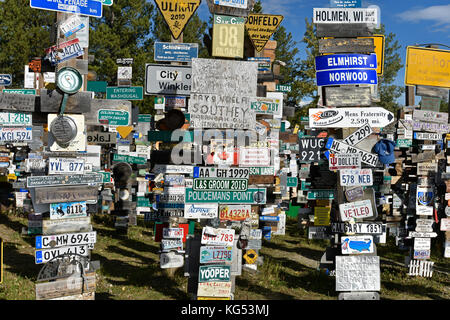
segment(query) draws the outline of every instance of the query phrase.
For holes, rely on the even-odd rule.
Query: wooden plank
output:
[[[326,106],[371,106],[371,93],[369,87],[361,87],[343,86],[340,87],[325,87],[325,95],[324,100]]]
[[[437,97],[442,99],[446,99],[447,98],[449,93],[449,89],[434,87],[418,85],[416,87],[416,95],[421,96]]]
[[[250,185],[263,184],[274,184],[275,180],[274,182],[275,179],[273,175],[262,175],[254,176],[256,175],[251,175],[249,178],[248,184]]]
[[[93,229],[90,223],[90,217],[81,217],[77,218],[73,218],[58,220],[42,220],[42,231],[43,235],[53,235],[63,233],[74,233],[89,232]]]
[[[78,92],[78,93],[68,96],[65,112],[68,113],[82,113],[89,112],[91,106],[91,102],[92,92]],[[62,94],[56,90],[41,89],[40,102],[40,112],[59,112],[60,110],[63,98],[63,94]]]
[[[319,39],[319,53],[370,53],[375,52],[374,39],[372,38],[362,38],[358,39],[344,38],[336,38],[332,39]]]
[[[351,23],[353,24],[317,24],[316,27],[317,27],[316,32],[317,37],[364,37],[373,35],[373,30],[369,29],[369,24]]]
[[[286,132],[280,132],[279,135],[279,139],[284,142],[287,143],[298,143],[298,136],[297,134],[293,134]]]
[[[446,124],[448,123],[448,113],[431,111],[423,110],[417,110],[417,109],[413,111],[413,120],[417,120],[421,121]]]
[[[82,294],[67,296],[50,299],[47,300],[81,300],[85,301],[90,300],[95,300],[95,292],[87,292]]]
[[[89,186],[65,186],[61,187],[51,187],[35,188],[35,198],[37,204],[42,204],[64,202],[69,202],[91,200],[98,200],[98,188]]]
[[[421,153],[417,154],[413,154],[411,155],[411,159],[412,163],[416,163],[430,161],[434,160],[436,158],[436,154],[434,150],[432,151],[425,151]]]
[[[42,300],[58,298],[59,297],[70,296],[84,293],[85,292],[95,292],[96,287],[96,283],[95,274],[86,276],[86,282],[80,277],[71,277],[64,279],[53,281],[54,282],[38,283],[36,285],[36,300]]]
[[[21,94],[5,93],[0,93],[0,110],[22,111],[26,111],[31,112],[35,111],[35,106],[36,96],[34,95]]]

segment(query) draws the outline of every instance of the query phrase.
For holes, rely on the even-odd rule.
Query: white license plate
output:
[[[344,170],[340,170],[340,182],[341,186],[371,186],[373,185],[373,181],[372,170],[370,169],[342,169]]]
[[[175,238],[182,239],[184,235],[184,229],[182,228],[163,228],[163,238]]]
[[[21,142],[32,141],[32,129],[31,127],[27,128],[28,127],[22,128],[14,128],[0,127],[0,142]]]
[[[84,174],[85,161],[84,159],[62,158],[49,158],[49,174],[71,174],[69,173],[78,174]]]
[[[4,112],[0,112],[0,125],[9,126],[20,126],[27,125],[31,126],[32,124],[32,115],[30,114],[22,113]]]
[[[206,228],[203,228],[201,243],[202,244],[208,245],[227,246],[233,246],[234,242],[235,229],[217,229],[218,231],[217,235],[212,235],[205,233]]]
[[[366,124],[344,139],[343,142],[351,146],[354,146],[365,139],[373,133],[373,131],[370,125]]]
[[[37,236],[35,240],[35,245],[36,249],[46,249],[62,247],[66,246],[81,245],[92,245],[96,243],[96,233],[94,230],[93,232],[77,233],[61,234],[57,235],[41,236]]]
[[[35,263],[38,264],[45,263],[64,254],[69,253],[77,254],[83,256],[88,256],[89,252],[89,249],[87,245],[78,245],[76,246],[72,246],[53,249],[41,250],[36,250],[35,253]]]

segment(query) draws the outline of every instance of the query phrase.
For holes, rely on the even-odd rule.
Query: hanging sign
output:
[[[378,18],[378,10],[375,8],[313,8],[313,24],[340,24],[344,23],[377,24],[379,23]]]
[[[158,8],[169,28],[172,35],[174,39],[178,39],[192,16],[193,16],[198,7],[200,6],[201,0],[155,0]]]
[[[243,58],[244,52],[244,31],[245,17],[236,17],[221,15],[214,15],[212,47],[212,56],[216,57],[235,58]]]
[[[372,217],[373,215],[372,205],[370,200],[362,200],[358,201],[349,203],[340,204],[339,209],[342,222],[343,221],[351,221],[352,219],[365,218]]]
[[[249,36],[256,51],[260,52],[265,46],[268,41],[272,35],[278,28],[282,21],[284,17],[280,15],[261,14],[257,13],[252,13],[248,15],[247,20],[245,24]]]
[[[309,126],[312,128],[360,128],[361,126],[366,124],[373,128],[382,128],[388,125],[394,121],[394,116],[392,112],[380,107],[371,107],[369,108],[313,108],[309,109]]]
[[[39,0],[30,0],[30,6],[31,8],[47,10],[52,11],[63,12],[67,13],[78,14],[100,18],[102,17],[102,2],[94,0],[74,1],[67,1],[67,0],[63,3],[59,1]]]
[[[373,181],[372,170],[370,169],[342,169],[344,170],[340,170],[340,182],[341,186],[371,186],[373,185]]]
[[[363,236],[343,236],[341,239],[341,248],[342,254],[350,254],[369,253],[374,253],[373,238],[371,235],[365,235]]]

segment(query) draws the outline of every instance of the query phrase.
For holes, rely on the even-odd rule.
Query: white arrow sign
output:
[[[312,128],[360,128],[362,125],[367,124],[371,127],[382,128],[388,125],[394,121],[394,116],[392,112],[380,107],[371,107],[369,108],[315,108],[309,109],[309,126]]]

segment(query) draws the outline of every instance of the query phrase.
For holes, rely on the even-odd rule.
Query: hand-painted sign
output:
[[[82,245],[88,245],[96,243],[96,232],[94,231],[92,232],[82,233],[60,234],[56,235],[40,236],[36,236],[35,241],[35,249],[47,249],[67,246]]]
[[[232,257],[233,247],[229,246],[230,247],[225,247],[219,246],[221,247],[211,246],[202,246],[200,249],[200,263],[225,263],[230,262],[232,261]]]
[[[74,246],[71,246],[58,248],[54,249],[36,250],[35,253],[35,262],[36,264],[40,264],[45,263],[55,258],[64,255],[62,254],[73,253],[78,254],[84,256],[88,256],[89,254],[89,249],[87,245],[78,245]]]
[[[266,188],[250,188],[246,191],[238,191],[234,192],[224,191],[226,192],[218,191],[196,191],[191,188],[186,188],[185,203],[219,203],[242,204],[266,204]]]
[[[300,162],[318,162],[321,158],[321,152],[324,148],[325,144],[325,138],[300,138],[299,141],[299,158]]]
[[[143,87],[107,87],[106,90],[106,99],[119,100],[143,100]]]
[[[243,58],[244,52],[244,31],[245,17],[236,17],[221,15],[214,15],[213,26],[212,51],[212,56],[216,57],[235,58]]]
[[[98,200],[98,187],[76,186],[61,186],[59,187],[52,187],[36,188],[35,195],[36,203],[41,204],[57,203],[61,202],[70,201],[70,202],[92,200]],[[65,177],[63,176],[50,176],[53,177]],[[103,175],[100,175],[102,178],[103,180]]]
[[[2,94],[0,92],[0,109],[5,110],[18,111],[33,112],[35,109],[35,99],[36,89],[11,89],[9,92],[9,89],[4,89]]]
[[[87,212],[86,201],[80,202],[72,202],[58,203],[54,203],[50,204],[50,219],[63,219],[70,218],[83,217],[87,216]]]
[[[329,170],[333,170],[352,169],[357,169],[361,168],[361,157],[359,154],[349,153],[350,154],[343,153],[339,153],[337,154],[330,154],[329,159]]]
[[[370,200],[364,200],[348,203],[340,204],[339,207],[340,215],[342,221],[351,221],[352,219],[365,218],[372,217],[374,214],[372,209],[372,205]]]
[[[83,174],[84,172],[85,160],[76,158],[49,158],[49,169],[48,174]]]
[[[325,146],[326,148],[331,150],[335,152],[336,153],[346,153],[344,154],[351,153],[360,154],[361,156],[361,160],[362,162],[371,166],[376,166],[378,162],[378,156],[375,154],[370,153],[365,151],[349,145],[338,141],[333,139],[334,138],[328,138],[327,142]]]
[[[335,70],[316,71],[316,78],[317,86],[330,86],[334,85],[357,84],[370,84],[374,85],[378,83],[378,81],[376,69],[339,69]]]
[[[190,63],[192,59],[198,57],[198,43],[183,43],[157,42],[157,40],[154,44],[154,60],[160,62],[158,61],[167,62],[186,62]]]
[[[326,108],[313,108],[309,109],[309,124],[311,128],[360,128],[362,125],[367,124],[371,127],[382,128],[388,125],[394,121],[394,117],[393,113],[380,107],[372,107],[368,108],[336,108],[332,109]]]
[[[221,205],[220,208],[219,212],[219,216],[220,220],[237,221],[243,221],[250,218],[251,216],[251,206],[249,205]]]
[[[450,51],[431,48],[408,46],[407,50],[405,78],[405,85],[415,85],[432,86],[437,87],[450,88],[450,65],[448,62],[450,59]]]
[[[230,297],[231,293],[232,286],[232,282],[230,281],[228,282],[204,282],[198,283],[198,285],[197,296],[202,297]]]
[[[191,67],[187,66],[172,66],[168,65],[146,64],[145,93],[147,95],[190,95],[191,91]]]
[[[207,167],[194,167],[193,176],[194,180],[196,178],[234,178],[249,179],[249,172],[254,168],[229,168],[223,169],[225,168]]]
[[[202,191],[204,190],[209,191],[246,191],[248,188],[248,179],[223,178],[198,178],[193,180],[193,191]]]
[[[350,254],[369,253],[374,253],[373,241],[373,237],[370,235],[366,235],[364,236],[343,236],[341,239],[341,248],[342,254]]]
[[[252,13],[248,15],[245,25],[248,32],[249,37],[256,51],[260,52],[265,46],[268,41],[272,35],[277,29],[281,23],[284,17],[280,15],[273,15],[256,13]]]
[[[363,54],[341,54],[327,55],[319,56],[315,57],[315,63],[316,71],[330,70],[339,69],[375,69],[377,66],[377,57],[374,53],[369,55]]]
[[[46,52],[52,65],[55,65],[70,59],[76,58],[84,54],[84,50],[79,43],[79,39],[78,38],[62,43],[56,46],[53,46],[47,49]]]
[[[379,23],[378,19],[377,8],[313,8],[313,24],[329,24],[356,23],[377,24]]]
[[[373,181],[372,170],[370,169],[342,169],[344,170],[340,170],[340,182],[341,186],[371,186],[373,185]]]
[[[0,143],[3,142],[31,142],[33,139],[32,131],[32,127],[0,127]]]
[[[69,13],[78,14],[100,18],[102,17],[102,2],[93,0],[77,1],[64,1],[64,4],[60,1],[40,0],[30,0],[30,7],[32,8],[53,11]]]
[[[217,233],[213,235],[206,233],[207,230],[204,226],[202,233],[201,245],[202,244],[203,244],[215,246],[233,246],[234,242],[235,234],[235,230],[233,229],[223,229],[221,228],[213,230]]]
[[[178,0],[155,0],[159,10],[167,24],[169,28],[174,39],[178,39],[182,33],[185,27],[199,6],[200,6],[201,0],[180,1]]]
[[[231,276],[230,269],[232,267],[225,265],[210,265],[206,266],[200,266],[199,271],[199,283],[208,282],[215,282],[213,281],[222,282],[226,282],[230,281]]]
[[[218,216],[218,205],[216,204],[210,204],[206,203],[202,204],[198,203],[200,204],[186,204],[184,208],[184,218],[189,219],[210,219],[217,218]]]
[[[356,255],[352,255],[350,256],[336,256],[336,291],[380,291],[380,256]]]

